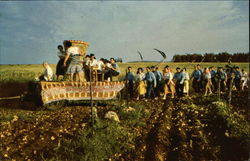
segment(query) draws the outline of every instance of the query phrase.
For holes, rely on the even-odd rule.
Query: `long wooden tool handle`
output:
[[[11,97],[4,97],[0,98],[0,100],[4,100],[17,99],[21,98],[21,96],[15,96]]]

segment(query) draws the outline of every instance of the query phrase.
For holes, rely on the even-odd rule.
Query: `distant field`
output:
[[[36,77],[40,75],[43,70],[43,69],[42,65],[38,64],[32,64],[22,65],[15,64],[11,65],[0,65],[0,82],[15,81],[27,81],[32,80]],[[131,63],[119,63],[121,74],[119,78],[123,77],[125,74],[125,69],[129,66],[131,66],[133,71],[136,72],[137,68],[140,67],[144,68],[148,66],[156,65],[158,63],[146,62],[135,62]],[[188,72],[191,73],[193,70],[194,65],[198,64],[196,63],[176,63],[169,62],[161,64],[160,68],[161,70],[165,67],[163,66],[169,65],[173,70],[174,72],[176,67],[180,67],[181,68],[186,67]],[[204,68],[205,67],[213,66],[217,67],[220,66],[224,67],[227,63],[203,63],[200,65]],[[249,72],[249,63],[234,63],[232,64],[239,66],[241,70],[242,68]],[[56,68],[56,64],[52,64],[51,66],[55,73]]]

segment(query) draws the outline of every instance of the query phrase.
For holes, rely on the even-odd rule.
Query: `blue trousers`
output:
[[[147,89],[146,98],[155,98],[154,87],[154,83],[149,81],[147,81]]]

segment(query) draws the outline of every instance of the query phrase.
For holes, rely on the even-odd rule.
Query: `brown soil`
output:
[[[33,117],[34,112],[29,112],[27,116],[25,116],[28,120],[22,120],[16,117],[2,126],[2,131],[1,129],[0,135],[2,143],[1,142],[0,150],[5,157],[6,158],[14,158],[20,160],[26,160],[30,159],[32,160],[36,160],[36,158],[41,158],[40,153],[41,151],[46,154],[46,152],[53,148],[60,146],[60,143],[58,142],[59,138],[63,138],[73,136],[75,132],[86,125],[86,122],[90,113],[90,109],[87,107],[67,107],[60,110],[51,112],[47,111],[36,118]]]
[[[90,107],[76,106],[66,107],[52,111],[45,110],[37,111],[35,104],[31,102],[20,103],[18,99],[14,100],[8,100],[0,101],[0,115],[17,114],[25,111],[25,116],[21,119],[16,116],[9,121],[4,122],[1,126],[0,137],[0,155],[4,155],[0,159],[11,160],[11,159],[22,160],[41,160],[41,154],[48,155],[51,150],[60,147],[60,140],[73,137],[79,129],[84,129],[90,116]],[[173,111],[174,107],[180,105],[174,101],[167,102],[151,100],[147,102],[139,101],[141,103],[145,104],[150,114],[150,118],[145,121],[147,125],[146,127],[139,129],[141,135],[136,142],[135,148],[138,150],[121,157],[131,160],[161,161],[168,160],[174,160],[177,159],[173,150],[178,143],[173,138],[179,138],[175,135],[182,135],[182,131],[178,131],[177,120],[173,121],[173,120],[180,111]],[[22,83],[0,84],[1,97],[8,97],[22,94],[23,92],[27,90],[27,85]],[[240,103],[245,99],[240,96],[236,102],[236,97],[231,104],[240,106]],[[109,107],[97,107],[102,111],[107,111]],[[238,143],[227,144],[232,147],[237,147]],[[231,155],[228,155],[231,161],[234,154],[232,151]],[[193,158],[190,160],[197,160],[191,156],[185,156],[185,158]],[[188,136],[182,136],[183,139]],[[199,158],[199,152],[196,152]],[[189,154],[189,152],[185,152],[185,154]],[[247,91],[244,95],[247,95]],[[103,112],[99,115],[103,115]],[[48,156],[42,156],[45,158]]]
[[[24,93],[24,92],[28,90],[28,83],[11,82],[10,82],[6,83],[0,83],[0,97],[6,97],[19,96]]]

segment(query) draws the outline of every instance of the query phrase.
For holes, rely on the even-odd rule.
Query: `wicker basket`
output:
[[[65,46],[65,42],[69,41],[70,42],[72,43],[72,46],[77,46],[79,49],[80,53],[84,54],[83,55],[83,57],[85,57],[87,50],[89,46],[89,43],[79,40],[64,40],[63,45],[64,43],[64,48]]]

